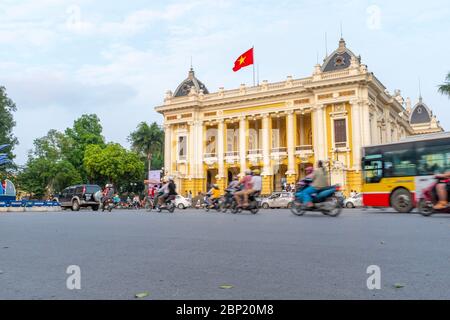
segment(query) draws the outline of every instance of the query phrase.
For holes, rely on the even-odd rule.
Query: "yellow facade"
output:
[[[268,194],[302,178],[307,167],[316,165],[317,160],[322,160],[328,170],[330,183],[340,183],[346,192],[361,189],[361,147],[372,144],[395,141],[413,133],[407,118],[401,113],[404,109],[401,101],[390,96],[379,81],[345,45],[341,39],[338,49],[329,56],[322,66],[316,64],[312,76],[301,79],[288,78],[284,81],[270,84],[266,81],[254,87],[241,86],[233,90],[220,89],[214,93],[209,93],[205,86],[197,79],[192,69],[187,79],[180,85],[175,93],[168,92],[163,105],[156,108],[164,117],[166,141],[165,148],[165,173],[175,177],[181,192],[192,191],[194,195],[207,190],[211,184],[218,184],[222,191],[234,176],[243,174],[246,169],[260,169],[263,177],[263,194]],[[342,68],[335,67],[334,57],[347,53],[352,57]],[[397,135],[390,134],[394,128]]]

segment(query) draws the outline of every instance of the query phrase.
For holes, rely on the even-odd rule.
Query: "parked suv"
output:
[[[79,211],[81,207],[91,207],[95,211],[99,210],[100,202],[96,201],[94,195],[99,191],[101,191],[101,187],[97,185],[85,185],[81,185],[71,186],[63,190],[56,200],[60,202],[62,208],[71,208],[72,211]]]

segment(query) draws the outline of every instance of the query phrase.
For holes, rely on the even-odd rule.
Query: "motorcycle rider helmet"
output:
[[[218,184],[213,184],[213,188],[215,189],[219,189],[219,188]]]
[[[245,171],[245,175],[251,175],[252,173],[253,172],[249,169],[246,169]]]
[[[169,176],[168,179],[169,182],[173,182],[174,180],[175,179],[171,176]]]
[[[258,169],[254,169],[253,172],[254,175],[260,175],[260,170]]]

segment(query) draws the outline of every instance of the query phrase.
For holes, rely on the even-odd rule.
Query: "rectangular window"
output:
[[[402,149],[401,146],[396,146],[399,150],[386,151],[384,154],[385,163],[384,161],[384,176],[387,177],[416,176],[416,167],[415,154],[414,149]]]
[[[383,167],[382,156],[381,154],[377,154],[375,155],[371,155],[364,158],[363,169],[365,183],[376,183],[380,182],[383,176]]]
[[[450,146],[446,145],[427,145],[422,142],[417,145],[417,167],[418,175],[433,175],[443,173],[450,169]],[[434,142],[428,143],[430,144]]]
[[[187,152],[187,137],[185,136],[179,136],[178,141],[178,159],[181,160],[186,160]]]
[[[334,137],[335,147],[338,148],[343,148],[347,146],[347,140],[346,123],[346,119],[338,119],[334,120]]]

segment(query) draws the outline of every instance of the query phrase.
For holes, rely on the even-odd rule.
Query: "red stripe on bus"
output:
[[[390,193],[363,193],[363,206],[382,207],[389,207],[390,205]],[[411,192],[412,197],[413,205],[416,206],[416,201],[417,201],[415,192]]]
[[[364,206],[383,207],[389,207],[390,205],[390,193],[364,193],[363,196],[363,202]]]

